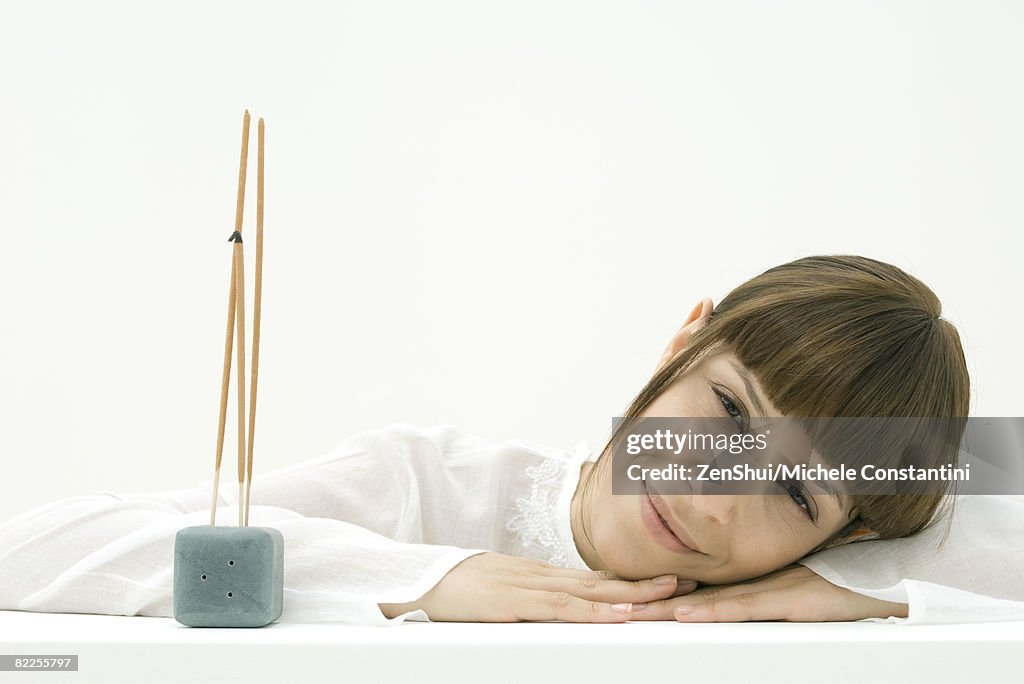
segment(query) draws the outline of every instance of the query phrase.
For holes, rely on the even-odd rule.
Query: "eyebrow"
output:
[[[762,416],[767,416],[767,412],[761,402],[759,393],[757,392],[750,374],[745,368],[730,361],[730,365],[743,381],[746,388],[746,392],[749,398],[754,404]]]

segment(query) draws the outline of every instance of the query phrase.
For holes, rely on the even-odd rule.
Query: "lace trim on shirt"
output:
[[[542,551],[543,557],[538,559],[559,567],[566,567],[568,563],[565,540],[560,537],[554,523],[553,517],[557,514],[559,501],[566,464],[552,458],[546,458],[543,462],[526,468],[525,472],[532,482],[529,497],[518,497],[515,502],[518,513],[507,521],[506,529],[513,534],[527,547],[533,546]]]

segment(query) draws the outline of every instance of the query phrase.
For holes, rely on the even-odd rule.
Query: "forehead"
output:
[[[731,350],[722,350],[711,354],[701,359],[688,370],[687,374],[692,373],[704,376],[710,381],[726,383],[729,388],[741,395],[751,409],[764,416],[779,417],[783,415],[768,398],[756,374],[742,363]]]

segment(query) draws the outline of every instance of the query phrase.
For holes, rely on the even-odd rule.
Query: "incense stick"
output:
[[[230,370],[232,351],[232,335],[235,324],[236,294],[236,278],[234,258],[233,257],[229,293],[229,305],[221,393],[218,434],[216,451],[210,526],[215,526],[220,472],[222,458],[228,395],[230,380]],[[249,110],[245,110],[243,121],[241,147],[236,203],[235,226],[236,232],[240,232],[243,220],[244,194],[245,189],[250,119]]]
[[[250,388],[249,436],[248,446],[245,526],[249,525],[249,510],[252,480],[253,457],[258,373],[261,308],[263,240],[264,165],[264,121],[262,117],[258,120],[257,202],[256,255],[253,323],[253,343]]]
[[[237,380],[238,436],[238,483],[239,487],[238,510],[239,527],[243,526],[245,466],[246,458],[245,402],[245,333],[244,280],[244,253],[241,233],[235,230],[230,239],[234,243],[233,252],[235,273],[236,315]]]
[[[229,303],[226,333],[224,363],[222,375],[220,407],[214,478],[213,479],[213,497],[211,505],[211,511],[210,526],[215,526],[215,522],[219,485],[219,477],[222,458],[228,397],[235,317],[235,278],[234,265],[232,259],[231,280],[229,290]]]

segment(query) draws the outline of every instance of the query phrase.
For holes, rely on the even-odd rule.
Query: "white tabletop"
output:
[[[1017,672],[1019,659],[1013,653],[1024,645],[1024,622],[909,626],[863,622],[835,623],[791,623],[683,624],[670,622],[605,625],[554,623],[477,624],[408,622],[393,627],[368,627],[327,623],[311,624],[277,623],[258,629],[188,628],[169,618],[158,618],[0,611],[0,654],[79,655],[79,673],[36,673],[31,677],[59,677],[81,681],[183,682],[199,676],[216,681],[278,681],[285,677],[309,677],[343,681],[562,681],[574,675],[596,681],[634,681],[639,676],[663,676],[682,681],[708,677],[713,681],[747,680],[791,682],[824,676],[831,682],[905,679],[909,681],[951,681]]]

